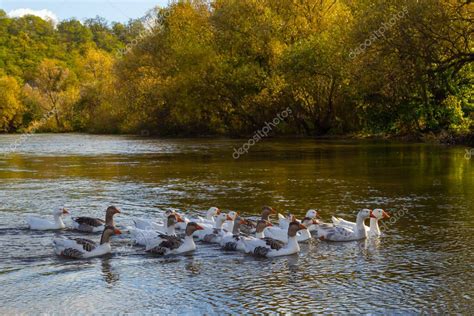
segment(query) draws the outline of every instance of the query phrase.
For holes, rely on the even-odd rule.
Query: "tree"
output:
[[[78,91],[74,84],[73,74],[63,64],[56,60],[45,59],[41,63],[38,68],[36,77],[34,82],[35,86],[26,90],[28,97],[36,102],[43,110],[43,115],[48,116],[54,116],[56,127],[59,131],[65,131],[70,130],[70,122],[73,116],[72,109],[72,105],[77,99],[78,95]]]
[[[21,125],[22,121],[22,116],[24,109],[24,107],[20,99],[20,88],[18,83],[13,77],[5,76],[1,76],[0,79],[0,132],[10,132],[14,131]]]

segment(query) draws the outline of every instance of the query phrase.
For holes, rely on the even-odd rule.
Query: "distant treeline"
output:
[[[377,0],[195,0],[191,1],[173,1],[168,7],[152,9],[144,18],[122,23],[110,23],[99,17],[82,22],[72,19],[55,24],[35,16],[10,18],[0,9],[0,132],[36,131],[110,133],[142,133],[157,135],[251,135],[288,108],[292,113],[271,132],[278,135],[330,135],[363,134],[404,135],[469,135],[474,130],[473,77],[474,49],[472,45],[474,4],[470,1],[448,0],[395,1]]]

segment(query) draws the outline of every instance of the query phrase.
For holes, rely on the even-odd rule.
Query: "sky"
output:
[[[139,18],[145,15],[148,10],[156,6],[166,6],[169,0],[156,0],[152,1],[148,0],[28,0],[0,0],[0,8],[7,12],[8,15],[14,17],[21,16],[25,14],[33,14],[43,17],[48,17],[56,22],[65,19],[76,18],[82,21],[87,18],[92,18],[98,15],[105,18],[109,21],[125,22],[132,18]]]

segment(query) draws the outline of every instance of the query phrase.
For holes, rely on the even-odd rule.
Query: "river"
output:
[[[0,313],[91,313],[228,314],[285,312],[315,313],[432,313],[455,312],[468,314],[474,307],[474,244],[474,169],[469,148],[373,141],[333,141],[298,139],[263,139],[237,159],[233,158],[234,149],[242,146],[247,140],[231,139],[158,139],[127,136],[103,136],[72,134],[38,134],[20,139],[21,135],[0,135],[0,174]],[[144,254],[142,249],[130,245],[126,233],[113,240],[113,255],[87,260],[66,260],[55,256],[51,244],[53,236],[101,237],[67,230],[60,232],[31,231],[26,228],[25,215],[34,214],[49,217],[55,208],[67,207],[73,216],[88,215],[102,217],[107,206],[115,205],[123,211],[115,217],[121,227],[130,226],[134,217],[156,218],[167,209],[176,208],[192,213],[203,211],[212,206],[256,216],[267,203],[283,213],[290,211],[301,217],[310,208],[318,208],[324,220],[329,221],[333,214],[353,221],[359,208],[384,208],[393,216],[382,224],[383,236],[359,242],[335,243],[316,241],[301,245],[299,255],[270,259],[258,259],[238,253],[223,252],[216,246],[199,244],[195,253],[175,257],[159,258]]]

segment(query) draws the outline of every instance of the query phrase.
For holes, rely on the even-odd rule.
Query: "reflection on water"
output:
[[[415,313],[468,312],[473,306],[473,268],[473,161],[464,157],[464,148],[417,144],[296,140],[266,140],[253,147],[250,153],[237,160],[232,159],[233,148],[241,146],[242,140],[158,140],[127,137],[69,135],[34,135],[16,153],[0,158],[0,282],[0,313],[70,313],[74,311],[104,313],[113,310],[121,312],[233,314],[253,312],[384,313]],[[381,207],[390,211],[393,217],[381,226],[383,237],[359,242],[337,243],[314,241],[301,245],[301,254],[277,259],[257,259],[237,253],[223,252],[216,246],[199,244],[196,252],[179,257],[161,258],[143,254],[143,250],[129,244],[126,233],[113,240],[114,254],[102,258],[74,261],[58,258],[52,253],[51,241],[54,236],[80,236],[98,240],[100,235],[92,236],[71,231],[41,232],[27,230],[23,219],[28,213],[49,216],[54,208],[66,206],[75,215],[101,216],[109,204],[116,204],[124,211],[116,219],[121,228],[130,225],[133,217],[157,218],[165,209],[174,208],[195,212],[214,206],[236,210],[248,215],[257,215],[261,205],[270,204],[283,213],[288,210],[302,216],[308,208],[319,208],[324,219],[329,220],[331,215],[354,219],[357,208]],[[17,136],[1,135],[0,149],[6,148]]]
[[[106,282],[110,285],[114,285],[120,278],[119,274],[116,272],[114,272],[114,270],[110,262],[110,257],[109,255],[101,258],[102,272],[103,277],[105,281]]]

